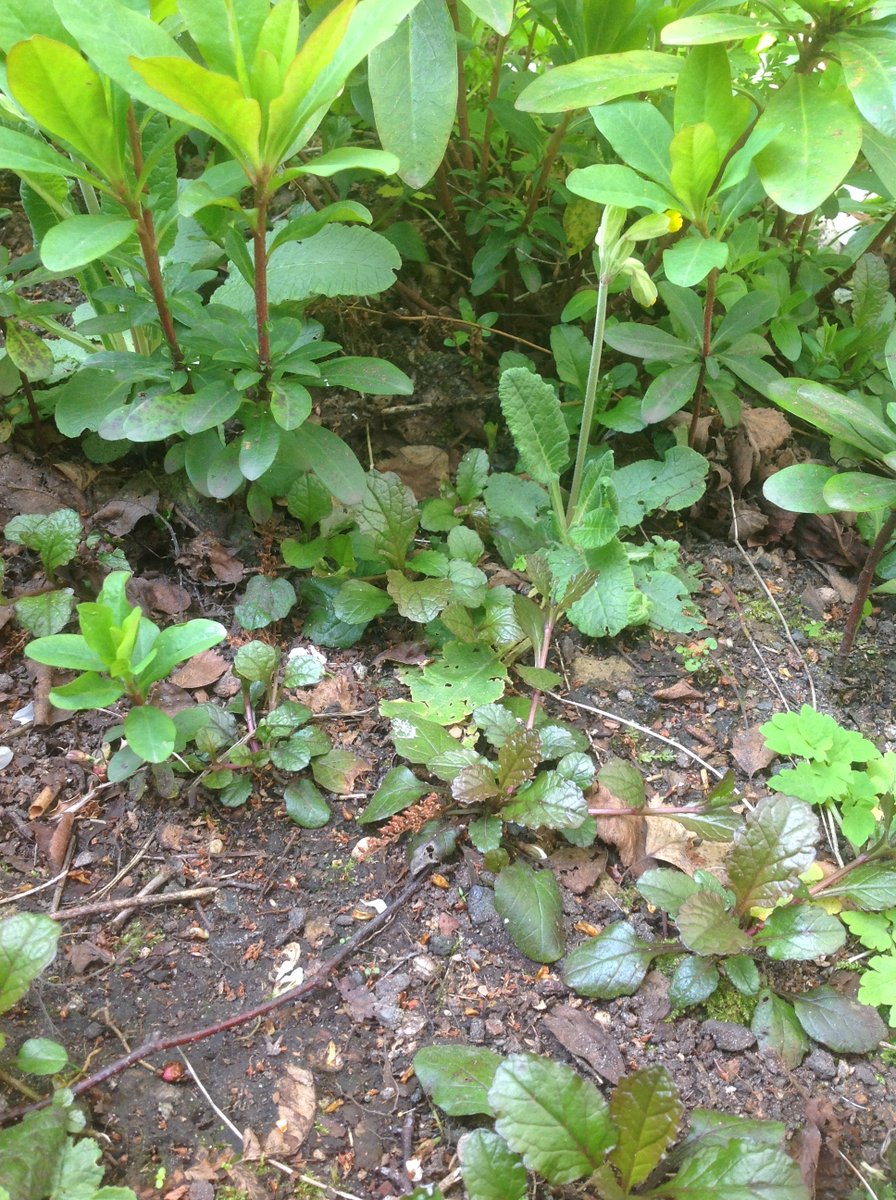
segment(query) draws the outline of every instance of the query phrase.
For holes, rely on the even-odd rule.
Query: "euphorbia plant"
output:
[[[72,682],[50,690],[50,701],[58,708],[68,710],[103,709],[126,696],[132,705],[124,720],[123,734],[128,746],[119,751],[123,762],[164,762],[174,750],[178,732],[170,716],[147,701],[152,685],[166,678],[177,664],[223,641],[227,632],[220,623],[204,619],[196,619],[162,630],[144,615],[139,607],[130,605],[125,592],[129,572],[117,571],[108,575],[96,601],[77,605],[80,634],[59,634],[34,640],[25,649],[26,656],[45,665],[82,672]]]

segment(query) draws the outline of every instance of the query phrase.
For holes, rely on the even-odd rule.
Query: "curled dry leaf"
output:
[[[646,854],[646,828],[644,816],[597,816],[597,836],[605,843],[615,846],[623,866],[638,875],[649,866]],[[589,798],[589,809],[618,809],[624,811],[629,807],[609,791],[604,784],[598,782],[591,791]]]
[[[422,444],[405,446],[398,450],[394,456],[379,462],[378,469],[381,473],[393,472],[414,492],[416,499],[420,500],[438,495],[440,485],[449,473],[449,456],[444,450],[436,446]]]
[[[136,496],[128,495],[126,490],[101,507],[94,515],[94,523],[113,537],[122,537],[131,532],[135,525],[144,517],[154,515],[158,509],[159,493],[155,489]]]
[[[625,1063],[618,1046],[618,1039],[616,1033],[598,1023],[586,1011],[563,1004],[556,1006],[542,1018],[542,1022],[562,1046],[574,1056],[587,1062],[601,1078],[615,1085],[625,1072]]]
[[[596,852],[593,847],[584,848],[567,846],[560,848],[551,855],[551,864],[561,885],[576,895],[582,895],[594,886],[607,867],[607,852]]]
[[[660,689],[652,693],[653,697],[658,700],[665,701],[690,700],[703,699],[703,693],[694,688],[687,679],[682,679],[671,685]]]

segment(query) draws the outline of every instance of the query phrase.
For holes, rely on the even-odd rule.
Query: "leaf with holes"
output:
[[[442,657],[421,670],[409,669],[400,672],[402,680],[410,689],[413,700],[426,705],[430,718],[444,725],[453,724],[469,716],[475,708],[492,703],[503,695],[507,678],[507,670],[486,645],[449,642],[443,646]]]

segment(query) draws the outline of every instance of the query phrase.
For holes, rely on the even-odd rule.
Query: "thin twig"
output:
[[[724,773],[711,765],[700,756],[683,744],[636,722],[627,719],[615,713],[573,700],[555,693],[546,693],[550,698],[562,703],[600,716],[605,719],[612,720],[662,742],[680,751],[701,765],[716,778],[720,780],[724,778]]]
[[[24,891],[0,898],[0,906],[16,902],[54,886],[67,875],[67,869],[41,884]]]
[[[55,920],[63,920],[74,919],[106,913],[138,908],[160,906],[172,903],[180,903],[211,896],[219,890],[216,886],[175,891],[157,895],[136,896],[105,900],[73,907],[49,914]]]
[[[72,1086],[72,1095],[80,1095],[103,1083],[138,1062],[183,1045],[193,1044],[255,1021],[275,1010],[300,999],[324,985],[335,970],[355,954],[361,945],[388,923],[407,901],[422,888],[428,877],[431,865],[427,864],[403,890],[390,905],[375,916],[301,984],[269,1000],[209,1025],[166,1037],[156,1033],[140,1046]],[[27,1114],[49,1105],[53,1097],[46,1097],[39,1103],[0,1112],[0,1128],[10,1125]],[[166,897],[150,897],[147,902],[162,901]],[[125,905],[135,903],[132,898],[124,901]]]
[[[147,884],[136,893],[134,900],[140,900],[157,893],[164,887],[175,874],[174,868],[167,866],[161,869]],[[135,910],[133,906],[122,910],[112,920],[111,927],[117,929],[123,926],[134,914]]]
[[[115,888],[146,855],[156,836],[156,830],[153,830],[143,844],[124,867],[120,869],[112,879],[95,893],[94,900],[99,901]]]
[[[787,620],[770,590],[752,560],[739,540],[737,516],[732,488],[727,487],[732,514],[733,541],[779,618],[786,639],[800,661],[806,676],[809,690],[811,708],[817,708],[817,698],[812,674],[808,663],[792,636]],[[760,654],[760,661],[770,676],[788,710],[789,706],[771,672]]]
[[[879,1200],[878,1194],[873,1189],[871,1185],[865,1177],[838,1147],[832,1145],[832,1148],[858,1178],[867,1192],[871,1200]]]

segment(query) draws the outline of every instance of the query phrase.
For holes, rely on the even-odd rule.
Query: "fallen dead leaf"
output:
[[[601,1078],[615,1085],[625,1072],[625,1063],[619,1048],[616,1032],[610,1028],[604,1028],[585,1011],[561,1003],[542,1017],[542,1023],[565,1049],[574,1056],[587,1062]]]
[[[676,821],[667,817],[648,816],[644,818],[646,827],[645,838],[645,853],[650,857],[677,867],[689,875],[693,874],[695,867],[689,852],[689,838],[686,830]]]
[[[448,453],[436,446],[422,444],[405,446],[398,450],[394,456],[383,460],[378,465],[378,470],[383,473],[391,472],[397,475],[413,492],[418,501],[429,497],[438,496],[441,482],[448,476],[450,466]]]
[[[777,756],[775,752],[768,748],[758,725],[754,725],[744,730],[740,730],[732,739],[731,756],[740,768],[751,778],[758,771],[767,768]]]
[[[188,661],[180,668],[172,674],[171,679],[178,687],[189,689],[207,687],[218,680],[227,669],[228,665],[226,661],[220,654],[213,650],[206,650],[196,655]]]
[[[652,693],[655,699],[663,701],[690,700],[703,699],[703,693],[694,688],[687,679],[682,679],[671,685],[660,689]]]
[[[194,570],[199,565],[207,565],[217,579],[222,582],[236,584],[244,578],[245,570],[241,563],[227,551],[223,545],[209,533],[201,533],[187,543],[184,548],[184,553],[175,561]]]
[[[615,846],[623,866],[638,875],[647,869],[645,818],[641,816],[618,817],[602,815],[596,817],[597,835],[604,843]],[[589,809],[612,809],[627,810],[629,806],[615,796],[601,783],[597,783],[589,795]]]
[[[606,852],[596,854],[594,849],[569,846],[560,848],[551,855],[551,863],[562,886],[576,895],[582,895],[594,885],[606,869],[607,859]]]
[[[374,667],[381,665],[385,660],[405,665],[421,666],[430,662],[431,658],[423,644],[418,642],[402,642],[386,649],[373,658],[370,665]]]
[[[141,495],[130,495],[126,488],[121,493],[99,509],[94,515],[95,523],[113,537],[122,537],[131,532],[137,523],[144,517],[154,515],[158,509],[159,495],[158,490],[151,490]]]
[[[286,1065],[273,1096],[278,1109],[278,1118],[273,1128],[264,1140],[263,1147],[266,1155],[280,1158],[290,1157],[296,1154],[313,1127],[316,1114],[316,1091],[313,1075],[306,1069],[292,1063]]]
[[[159,612],[172,616],[179,616],[187,610],[192,602],[192,597],[185,588],[160,578],[137,577],[130,580],[128,587],[128,595],[147,612]]]
[[[43,787],[29,806],[28,815],[28,820],[35,820],[43,816],[53,804],[61,788],[61,781]]]
[[[349,668],[322,680],[315,686],[302,694],[302,698],[314,713],[333,712],[351,712],[359,707],[359,695],[356,678]]]
[[[338,976],[336,980],[336,985],[348,1012],[352,1020],[358,1024],[373,1019],[375,1014],[374,1007],[374,995],[367,988],[353,984],[349,979]]]

